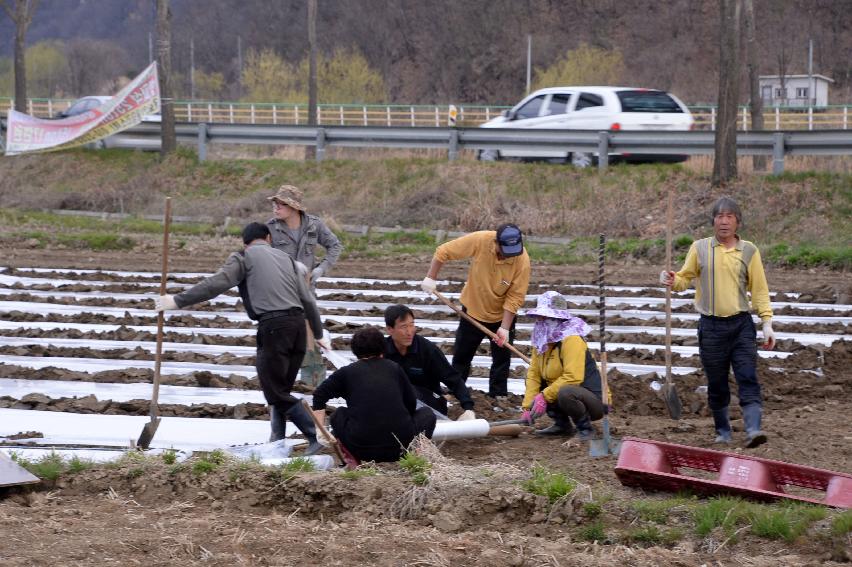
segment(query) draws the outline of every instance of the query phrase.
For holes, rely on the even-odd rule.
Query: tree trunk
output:
[[[158,72],[161,102],[161,157],[165,157],[169,154],[174,152],[176,148],[175,120],[172,91],[171,54],[171,13],[169,0],[157,0],[157,50]]]
[[[720,58],[718,103],[719,111],[717,127],[715,134],[715,155],[712,182],[712,187],[724,187],[737,176],[736,131],[739,94],[739,45],[741,10],[741,0],[720,0]]]
[[[25,57],[26,47],[25,43],[26,33],[38,5],[39,0],[14,0],[14,5],[12,9],[4,0],[0,0],[0,5],[15,25],[14,58],[14,76],[15,80],[14,91],[14,109],[19,112],[27,113],[27,91]]]
[[[763,101],[759,85],[759,73],[757,61],[756,42],[756,27],[754,13],[753,0],[744,0],[744,20],[746,37],[747,59],[750,99],[750,111],[752,122],[752,130],[759,131],[764,129]],[[767,161],[766,156],[753,156],[752,160],[754,172],[760,172],[766,169]]]
[[[317,107],[318,103],[317,74],[317,52],[316,29],[317,7],[317,0],[308,0],[307,8],[308,26],[309,60],[308,99],[308,125],[317,125],[318,121],[318,116]],[[316,148],[313,146],[306,146],[306,159],[311,160],[316,158]]]

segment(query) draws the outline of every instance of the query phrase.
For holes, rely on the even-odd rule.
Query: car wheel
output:
[[[592,166],[592,157],[590,153],[584,152],[575,152],[571,154],[571,164],[575,167],[580,168],[584,168]]]
[[[499,151],[495,150],[481,150],[477,156],[479,161],[499,161],[500,159]]]

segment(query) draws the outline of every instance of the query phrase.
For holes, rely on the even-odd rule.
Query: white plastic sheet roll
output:
[[[439,421],[436,425],[432,440],[436,442],[454,439],[462,439],[488,436],[490,425],[484,418],[464,421]]]

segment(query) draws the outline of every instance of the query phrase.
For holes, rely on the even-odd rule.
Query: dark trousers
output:
[[[735,316],[723,318],[702,315],[699,322],[698,333],[700,358],[707,378],[708,388],[708,404],[711,411],[718,411],[728,407],[730,403],[729,372],[732,367],[738,388],[738,393],[741,407],[762,403],[761,390],[756,371],[757,352],[756,329],[750,314],[745,311]]]
[[[602,401],[592,392],[581,386],[564,386],[558,391],[556,404],[548,404],[548,414],[552,417],[560,416],[569,418],[575,423],[587,416],[592,421],[596,421],[602,418],[604,414],[604,409]]]
[[[257,345],[256,367],[261,387],[268,404],[274,406],[281,416],[300,401],[290,394],[306,350],[306,328],[304,315],[300,313],[271,318],[259,323],[256,339]]]
[[[464,318],[461,318],[456,331],[453,352],[452,366],[460,375],[465,384],[470,372],[471,362],[481,341],[485,338],[486,334]],[[499,347],[491,341],[490,348],[492,363],[489,375],[489,396],[504,396],[508,395],[507,384],[510,368],[511,351],[504,347]],[[501,322],[488,323],[479,322],[485,327],[495,333],[501,326]],[[515,338],[515,320],[513,320],[509,334],[509,343],[513,343]],[[466,308],[462,308],[466,313]]]
[[[338,407],[331,416],[330,422],[334,435],[352,455],[361,461],[390,462],[396,461],[404,454],[412,440],[421,433],[431,438],[436,425],[436,416],[431,409],[424,407],[416,410],[412,417],[413,431],[407,427],[409,434],[400,435],[396,432],[384,443],[365,445],[353,441],[353,434],[358,435],[353,430],[349,417],[349,411],[347,407]]]

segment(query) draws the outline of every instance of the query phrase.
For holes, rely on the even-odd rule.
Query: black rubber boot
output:
[[[727,407],[720,410],[713,410],[712,413],[714,421],[714,424],[717,435],[713,443],[722,444],[728,444],[732,443],[732,435],[729,417],[729,411]]]
[[[309,446],[302,454],[306,456],[317,454],[323,449],[322,445],[318,443],[316,428],[312,418],[304,407],[299,403],[290,408],[286,413],[286,417],[298,428],[309,442]]]
[[[592,425],[591,420],[587,413],[583,418],[575,421],[578,433],[578,439],[582,441],[589,441],[596,438],[597,433]]]
[[[273,406],[270,406],[269,410],[270,412],[270,420],[271,432],[269,440],[271,442],[277,441],[286,438],[286,417]]]
[[[761,430],[762,407],[760,403],[756,403],[742,407],[743,418],[746,432],[746,448],[754,448],[767,442],[767,436],[765,432]]]
[[[576,430],[570,422],[570,420],[566,420],[561,416],[552,416],[554,421],[553,425],[543,429],[535,430],[533,434],[544,436],[561,436],[570,437],[576,435]]]

